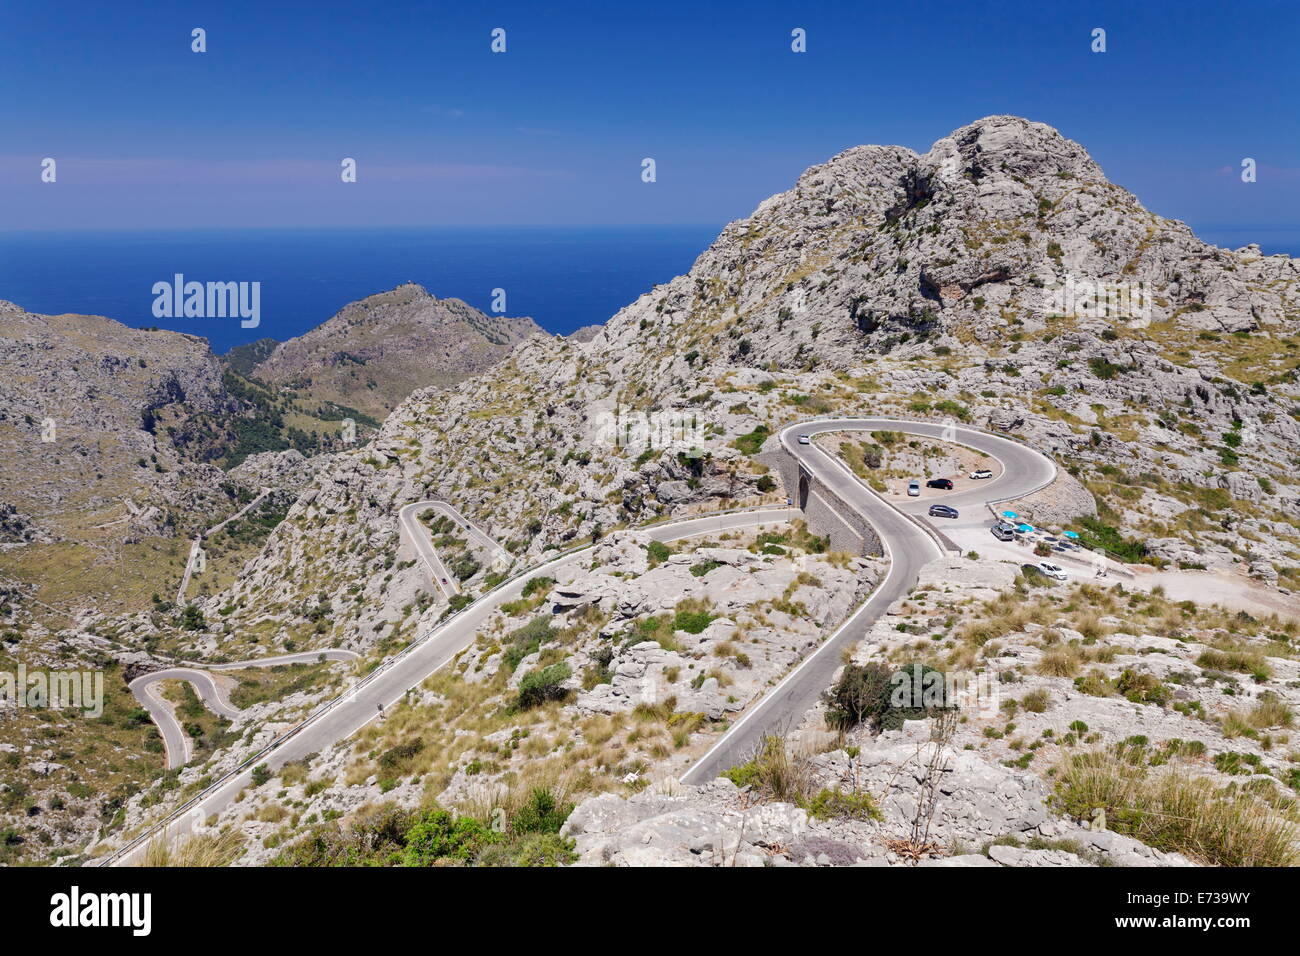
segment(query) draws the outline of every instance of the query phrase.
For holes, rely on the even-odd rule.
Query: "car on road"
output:
[[[907,487],[907,495],[914,497],[920,496],[921,492],[920,481],[915,479],[910,481]]]
[[[810,436],[806,434],[800,434],[797,439],[798,443],[805,445],[810,444]]]
[[[989,469],[976,469],[969,474],[969,478],[974,480],[989,479],[993,478],[993,472]]]
[[[1068,574],[1064,569],[1057,565],[1047,562],[1040,562],[1036,566],[1040,572],[1049,577],[1059,581],[1066,581],[1068,578]]]
[[[991,527],[990,530],[994,537],[1001,541],[1010,541],[1014,540],[1015,534],[1015,529],[1011,526],[1002,522],[998,522]]]
[[[926,482],[926,487],[931,488],[945,490],[952,490],[954,486],[952,480],[944,478],[939,478],[935,479],[931,479]]]
[[[930,507],[928,513],[931,517],[958,518],[959,514],[958,510],[949,506],[937,504]]]

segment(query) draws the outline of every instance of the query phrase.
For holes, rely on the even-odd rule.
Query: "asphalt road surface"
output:
[[[431,531],[418,517],[425,512],[432,509],[451,518],[482,546],[484,541],[492,554],[503,553],[509,558],[508,553],[489,537],[461,516],[459,512],[444,502],[428,500],[404,506],[399,512],[399,521],[404,532],[432,577],[434,584],[449,600],[461,591],[457,578],[449,572],[433,545]]]
[[[323,658],[327,660],[355,660],[360,656],[349,650],[327,649],[203,667],[174,667],[148,673],[135,679],[129,686],[134,696],[149,712],[163,737],[168,770],[182,766],[192,758],[192,746],[171,706],[156,693],[155,685],[170,679],[189,682],[205,706],[212,712],[230,719],[238,718],[241,712],[227,698],[220,684],[212,678],[210,671],[234,670],[252,667],[269,667],[284,664],[313,663]]]
[[[782,446],[816,477],[875,528],[889,559],[889,571],[865,603],[826,641],[753,706],[681,777],[683,783],[702,784],[757,752],[768,735],[791,730],[816,703],[842,663],[842,650],[856,644],[889,606],[912,590],[922,566],[943,553],[923,527],[906,515],[924,515],[932,501],[911,500],[897,508],[885,501],[850,471],[847,466],[812,443],[799,444],[798,436],[852,430],[890,430],[965,444],[1001,461],[1002,475],[941,499],[946,504],[983,510],[985,504],[1022,497],[1051,483],[1057,472],[1052,462],[1041,454],[1014,441],[974,429],[888,419],[827,419],[797,424],[783,429],[779,436]]]

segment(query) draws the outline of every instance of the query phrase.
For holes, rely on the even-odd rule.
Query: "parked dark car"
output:
[[[946,490],[952,490],[954,486],[952,480],[944,478],[930,479],[926,483],[927,488],[932,488]]]
[[[957,509],[945,505],[937,504],[929,507],[928,514],[933,517],[954,518],[960,517]]]

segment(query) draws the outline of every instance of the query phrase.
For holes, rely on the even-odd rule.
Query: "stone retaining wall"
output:
[[[883,555],[883,547],[874,528],[820,481],[801,467],[798,461],[779,444],[779,440],[773,438],[774,447],[761,453],[755,460],[770,467],[779,479],[788,498],[803,511],[810,531],[815,534],[829,536],[832,550],[848,551],[856,554]]]

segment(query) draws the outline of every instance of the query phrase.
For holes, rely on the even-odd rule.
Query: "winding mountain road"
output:
[[[467,538],[473,541],[485,554],[490,555],[494,565],[507,566],[514,560],[513,555],[504,547],[472,521],[447,502],[439,500],[429,500],[417,503],[416,507],[425,507],[432,508],[455,522],[458,527],[466,532]]]
[[[814,705],[840,665],[840,651],[858,641],[882,612],[913,587],[921,567],[943,552],[917,516],[929,503],[909,502],[896,509],[856,477],[843,462],[812,444],[799,444],[798,436],[852,430],[890,430],[965,444],[997,459],[1004,468],[999,478],[944,499],[955,505],[983,505],[1022,497],[1050,484],[1057,472],[1051,460],[1025,445],[975,429],[889,419],[818,419],[786,427],[778,435],[782,447],[876,529],[889,559],[889,571],[877,588],[834,634],[743,715],[682,778],[685,783],[703,783],[756,750],[766,735],[796,723]],[[518,598],[527,582],[589,556],[594,544],[568,552],[514,577],[439,624],[355,684],[347,693],[326,703],[298,725],[102,862],[106,865],[127,865],[140,859],[151,839],[176,839],[201,830],[203,821],[229,807],[251,782],[253,765],[264,763],[272,770],[312,753],[321,752],[361,730],[471,644],[491,613],[503,603]],[[642,528],[655,540],[667,542],[718,532],[786,522],[803,515],[798,508],[762,508],[676,520]],[[398,518],[437,582],[447,576],[428,535],[418,533],[418,514],[430,507],[448,507],[446,503],[425,501],[403,507]]]
[[[159,696],[155,686],[166,680],[178,680],[190,683],[205,706],[214,713],[232,720],[240,716],[242,712],[230,702],[221,684],[213,678],[210,672],[301,663],[314,663],[321,660],[350,661],[358,659],[359,655],[350,650],[329,649],[197,667],[172,667],[144,674],[131,682],[129,687],[136,699],[150,714],[163,738],[168,769],[175,769],[189,762],[193,755],[191,742],[177,717],[171,704]]]
[[[193,540],[182,579],[179,585],[175,602],[178,606],[184,604],[184,597],[191,579],[195,570],[198,557],[205,539],[214,535],[228,524],[241,518],[264,499],[271,492],[271,488],[262,488],[259,494],[236,512],[208,529]]]
[[[682,783],[702,784],[755,753],[768,735],[791,729],[817,702],[843,661],[841,652],[857,643],[890,605],[907,594],[916,583],[921,567],[943,553],[916,515],[924,515],[932,501],[911,500],[895,508],[852,473],[842,461],[819,448],[816,443],[800,444],[797,436],[830,432],[887,430],[964,444],[998,460],[1004,466],[1000,477],[943,498],[942,502],[956,507],[989,504],[1023,497],[1050,484],[1056,476],[1056,466],[1044,455],[1020,443],[975,429],[890,419],[824,419],[790,425],[778,434],[782,447],[876,530],[889,560],[889,571],[871,595],[827,640],[753,706],[681,777]]]
[[[319,753],[360,731],[471,644],[492,612],[502,603],[518,599],[529,580],[554,574],[560,567],[589,558],[596,545],[588,545],[561,555],[506,582],[437,625],[398,654],[391,657],[342,695],[322,705],[310,716],[154,826],[104,859],[100,865],[129,865],[139,861],[151,840],[161,838],[173,840],[201,831],[203,822],[231,805],[252,781],[252,767],[264,763],[272,770],[312,753]],[[783,524],[802,515],[798,509],[769,507],[676,520],[642,528],[651,538],[665,543],[701,535],[771,524]]]
[[[492,556],[494,566],[507,566],[514,559],[507,550],[446,502],[437,500],[425,500],[402,507],[399,512],[399,526],[403,535],[408,539],[433,579],[433,583],[449,600],[461,591],[457,578],[449,572],[433,545],[430,529],[420,519],[420,515],[431,509],[447,517],[484,551]]]

